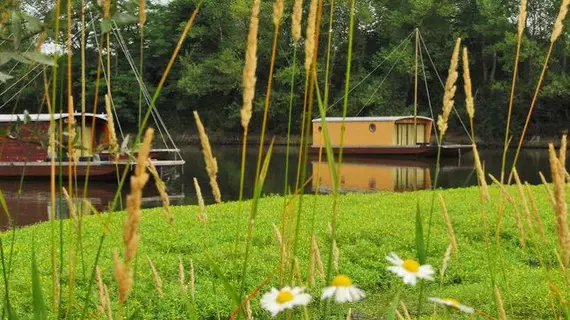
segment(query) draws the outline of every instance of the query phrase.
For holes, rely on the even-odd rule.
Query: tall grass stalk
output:
[[[52,289],[52,309],[57,312],[58,308],[58,288],[57,273],[56,250],[56,241],[55,200],[56,187],[55,184],[55,125],[54,115],[57,95],[57,77],[58,69],[57,62],[58,56],[57,53],[54,57],[54,65],[52,68],[52,86],[51,105],[55,108],[51,108],[50,113],[50,142],[53,142],[53,150],[51,164],[51,183],[52,211],[50,226],[51,265]],[[57,46],[59,42],[60,19],[55,19],[54,43]],[[55,0],[55,9],[56,17],[59,17],[61,13],[60,0]],[[47,80],[43,82],[47,85]]]
[[[302,0],[296,0],[294,6],[294,11],[292,15],[292,31],[294,42],[293,47],[292,70],[290,85],[290,90],[288,116],[286,144],[285,159],[285,166],[284,170],[285,174],[284,181],[284,188],[283,192],[284,198],[283,212],[281,226],[282,234],[285,238],[281,245],[281,260],[279,277],[281,286],[283,286],[283,278],[286,261],[285,257],[285,253],[287,241],[287,232],[286,228],[288,220],[288,216],[287,214],[289,198],[288,196],[290,192],[289,183],[289,170],[290,163],[289,163],[291,143],[292,115],[293,106],[295,95],[295,83],[297,68],[297,60],[298,42],[300,38],[300,20],[302,16]],[[297,35],[297,28],[299,28],[299,34]]]
[[[138,145],[139,143],[152,111],[160,95],[161,91],[173,65],[190,30],[202,5],[203,0],[200,0],[195,9],[190,16],[183,31],[180,36],[176,47],[173,52],[165,70],[154,93],[149,107],[146,112],[141,125],[138,130],[134,145]],[[121,195],[121,191],[131,166],[130,161],[126,165],[124,170],[118,183],[118,187],[110,206],[109,211],[113,212]]]
[[[249,259],[252,243],[254,226],[259,202],[270,162],[273,150],[274,139],[273,138],[266,154],[260,174],[255,185],[254,195],[252,202],[248,224],[247,235],[242,269],[241,274],[241,282],[238,296],[240,301],[242,301],[244,297],[249,265]]]
[[[255,177],[259,176],[261,168],[263,151],[264,151],[264,143],[266,131],[268,111],[270,106],[271,100],[271,96],[276,54],[280,28],[281,20],[283,13],[283,0],[276,0],[274,4],[274,32],[269,71],[267,88],[266,92],[260,138],[259,146]]]
[[[247,46],[245,56],[245,61],[242,78],[243,94],[243,105],[240,112],[241,118],[241,125],[243,129],[240,176],[240,181],[238,201],[239,202],[238,213],[236,220],[235,240],[234,249],[234,255],[236,255],[239,247],[240,225],[245,177],[246,156],[249,125],[252,115],[253,102],[255,94],[256,73],[257,65],[257,50],[260,4],[260,0],[254,0],[250,18],[249,30],[247,40]]]
[[[529,110],[528,111],[524,126],[517,147],[512,166],[510,172],[508,181],[510,182],[512,178],[512,171],[516,166],[525,135],[540,92],[549,64],[555,43],[562,33],[563,27],[563,23],[566,17],[568,9],[568,5],[570,5],[570,0],[562,0],[561,5],[557,19],[556,19],[550,41],[550,45],[542,67],[542,68]]]
[[[345,120],[347,115],[348,105],[348,99],[350,87],[352,60],[354,34],[355,18],[355,0],[352,0],[350,6],[349,36],[348,40],[346,69],[345,80],[345,87],[343,101],[343,105],[341,130],[340,143],[338,155],[338,164],[336,171],[333,194],[333,200],[331,221],[330,248],[326,270],[326,281],[328,284],[331,280],[333,269],[333,260],[336,243],[336,237],[338,213],[338,208],[340,181],[340,172],[342,161],[346,124],[345,126]],[[333,161],[334,165],[334,156],[333,158],[327,159],[327,161]],[[326,121],[324,117],[321,121]]]
[[[458,74],[457,70],[459,61],[461,38],[458,38],[455,43],[454,49],[450,61],[450,65],[448,71],[448,77],[444,89],[444,93],[442,107],[442,114],[438,116],[438,120],[437,124],[439,129],[438,147],[437,151],[435,175],[432,190],[436,190],[438,186],[440,170],[441,170],[441,152],[443,141],[448,125],[449,116],[454,105],[454,101],[456,90],[456,82],[458,78]],[[435,209],[436,194],[435,191],[432,195],[428,220],[427,233],[425,236],[425,248],[429,248],[430,243],[433,218],[433,213]],[[418,305],[418,315],[420,314],[423,301],[424,286],[424,282],[420,280],[420,291]]]
[[[143,74],[144,68],[144,25],[146,21],[146,16],[145,12],[146,0],[139,0],[138,17],[138,24],[140,32],[140,44],[139,53],[140,57],[139,66],[139,73],[141,76],[141,82],[144,83],[144,72]],[[142,114],[142,107],[143,99],[142,86],[139,90],[139,99],[138,122],[138,127],[141,128]]]
[[[565,187],[565,178],[563,174],[564,169],[561,165],[555,151],[552,142],[549,144],[550,166],[554,188],[554,208],[556,216],[557,229],[557,233],[562,255],[563,265],[568,266],[570,262],[570,232],[568,224],[568,210],[565,195],[566,194]]]
[[[312,116],[312,112],[314,104],[314,96],[316,76],[316,71],[319,43],[323,1],[312,0],[310,6],[307,26],[306,30],[305,49],[305,63],[306,79],[305,94],[306,99],[304,105],[304,110],[302,119],[304,131],[302,134],[299,157],[299,163],[297,175],[297,182],[306,181],[307,177],[308,149]],[[295,258],[297,254],[299,238],[301,217],[303,208],[304,192],[304,188],[296,190],[299,194],[297,213],[295,219],[295,225],[293,237],[292,252],[291,256],[290,273],[288,281],[293,285],[294,281],[294,274],[293,274]]]
[[[527,0],[521,0],[520,2],[519,13],[517,45],[511,88],[507,117],[507,122],[505,126],[505,133],[504,148],[502,158],[501,173],[501,177],[500,181],[504,183],[504,176],[506,165],[506,159],[510,137],[509,136],[510,125],[516,87],[519,66],[521,45],[526,25],[527,11]]]

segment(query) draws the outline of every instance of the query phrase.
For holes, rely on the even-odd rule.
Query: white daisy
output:
[[[291,309],[296,306],[303,305],[307,305],[310,301],[312,297],[308,294],[302,292],[306,289],[298,287],[292,288],[288,287],[285,287],[280,290],[273,288],[268,292],[263,295],[261,299],[261,307],[270,312],[274,318],[277,314],[286,309]]]
[[[420,265],[420,263],[415,260],[411,259],[401,260],[394,252],[385,258],[394,265],[386,268],[402,278],[405,284],[415,285],[418,278],[423,279],[430,280],[434,280],[432,276],[435,273],[433,269],[430,265]]]
[[[468,313],[474,313],[475,310],[472,308],[461,304],[458,300],[451,298],[443,298],[429,297],[428,300],[435,303],[442,304],[451,308],[462,311]]]
[[[336,302],[339,303],[350,302],[357,301],[365,297],[364,291],[360,289],[353,285],[351,279],[345,275],[340,274],[334,277],[330,286],[323,289],[322,299],[330,298],[334,296]]]

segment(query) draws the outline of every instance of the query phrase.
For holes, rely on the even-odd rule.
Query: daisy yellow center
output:
[[[417,261],[410,259],[406,259],[403,263],[403,265],[402,265],[404,269],[410,272],[417,273],[419,270],[420,265]]]
[[[280,304],[282,304],[290,301],[293,300],[294,296],[292,292],[288,291],[280,291],[277,296],[276,301]]]
[[[451,298],[444,298],[443,300],[447,302],[453,306],[456,307],[461,304],[460,303],[458,300]]]
[[[332,281],[332,286],[337,287],[348,287],[352,285],[352,282],[350,278],[344,275],[338,275],[334,277]]]

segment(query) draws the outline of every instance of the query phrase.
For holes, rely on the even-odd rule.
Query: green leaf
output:
[[[138,307],[128,318],[129,320],[138,319],[140,318],[140,310]]]
[[[15,50],[18,50],[20,46],[22,35],[22,18],[19,11],[18,10],[14,10],[13,12],[12,10],[11,25],[11,30],[13,35],[14,47]]]
[[[32,61],[42,64],[51,66],[55,66],[56,64],[54,58],[48,55],[40,53],[32,52],[23,52],[21,55],[26,58]]]
[[[32,298],[34,314],[36,319],[47,319],[45,303],[43,296],[39,272],[36,259],[35,250],[35,236],[33,236],[32,245],[32,280]]]
[[[386,313],[386,319],[388,320],[392,320],[396,319],[396,311],[398,310],[399,306],[400,296],[402,291],[401,287],[396,293],[390,303],[389,308]]]
[[[274,143],[274,139],[273,139],[266,154],[262,167],[259,178],[258,188],[256,191],[256,197],[257,199],[261,198],[261,194],[265,180],[268,170],[271,159],[272,152]]]
[[[229,297],[235,302],[236,306],[240,306],[240,300],[236,290],[235,289],[229,282],[227,278],[207,252],[206,254],[206,258],[207,262],[210,266],[214,272],[221,280],[224,288]],[[242,310],[239,311],[243,314],[245,312]]]
[[[5,74],[1,72],[0,73],[0,82],[6,83],[6,81],[13,78],[12,76]]]
[[[12,60],[12,53],[10,52],[0,52],[0,66],[5,64]]]
[[[43,25],[41,21],[37,18],[33,16],[23,13],[22,12],[22,17],[28,22],[29,26],[29,31],[33,33],[41,31],[43,29]]]
[[[426,257],[425,245],[423,235],[423,224],[421,215],[419,202],[417,203],[416,216],[416,228],[415,232],[416,238],[416,246],[419,263],[422,265],[426,263],[427,258]]]
[[[44,16],[43,23],[44,21],[44,26],[49,27],[52,29],[55,29],[55,25],[56,19],[57,6],[48,11],[48,13]],[[67,8],[67,0],[60,0],[59,3],[60,13],[60,17],[65,11],[66,6]],[[65,23],[60,23],[60,30],[61,28],[65,28],[67,27]]]
[[[23,56],[18,52],[1,52],[0,55],[0,65],[2,65],[12,60],[15,60],[21,63],[28,64],[32,62]]]
[[[103,19],[101,23],[101,32],[103,33],[107,33],[111,31],[112,29],[112,25],[110,20],[108,19]]]
[[[119,25],[125,25],[138,23],[138,17],[136,17],[133,15],[126,13],[117,13],[111,18]]]

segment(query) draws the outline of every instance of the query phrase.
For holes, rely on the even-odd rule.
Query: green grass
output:
[[[207,264],[205,257],[207,251],[229,278],[233,269],[234,219],[239,203],[231,202],[206,207],[211,222],[203,225],[196,220],[198,208],[194,206],[173,206],[174,226],[167,223],[159,208],[144,211],[140,227],[141,241],[138,257],[135,288],[127,304],[127,315],[137,312],[143,318],[188,318],[187,299],[181,292],[178,282],[178,256],[184,260],[187,280],[190,259],[194,260],[196,276],[196,299],[200,319],[215,318],[219,310],[222,319],[227,319],[233,305]],[[419,199],[423,215],[427,216],[432,195],[430,191],[406,193],[351,194],[340,196],[337,236],[340,252],[340,269],[369,294],[366,299],[352,305],[354,314],[367,319],[380,317],[401,284],[401,280],[386,270],[387,262],[384,257],[392,251],[404,258],[415,256],[415,220],[416,204]],[[424,296],[453,297],[479,310],[493,314],[495,310],[479,213],[479,192],[477,188],[444,190],[443,192],[459,243],[460,256],[452,259],[444,280],[427,283]],[[501,235],[501,252],[504,269],[499,274],[506,311],[512,318],[549,318],[552,314],[544,272],[532,251],[536,244],[529,240],[527,249],[520,249],[512,206],[507,205]],[[50,224],[44,223],[17,230],[10,279],[11,302],[17,314],[25,318],[33,318],[31,271],[32,238],[35,234],[37,264],[47,307],[51,309]],[[259,285],[279,264],[279,245],[273,231],[272,222],[279,226],[284,198],[271,196],[260,201],[252,245],[251,262],[247,284],[248,292]],[[76,270],[77,286],[72,311],[75,315],[81,312],[88,279],[106,215],[85,217],[84,222],[83,246],[87,275],[82,275],[82,260],[78,261]],[[105,241],[100,260],[104,281],[109,288],[113,309],[117,310],[117,287],[112,275],[112,252],[123,248],[122,241],[124,213],[112,214],[109,235]],[[428,263],[439,271],[448,240],[439,206],[435,211],[431,243],[428,249]],[[331,196],[317,196],[316,229],[323,261],[327,260]],[[548,236],[556,244],[554,216],[543,186],[532,188],[542,215]],[[306,276],[310,221],[302,221],[299,241],[303,276]],[[164,283],[164,297],[160,299],[156,292],[151,271],[146,258],[147,254],[151,257]],[[406,288],[401,296],[411,311],[416,310],[419,286]],[[496,205],[500,202],[498,188],[492,187],[489,214],[492,231],[496,224]],[[252,301],[256,319],[269,318],[269,314],[258,307],[259,296]],[[317,305],[323,283],[318,280],[318,288],[308,289],[314,298],[312,305]],[[547,264],[556,268],[554,253],[542,249]],[[428,316],[434,311],[431,303],[423,303],[423,313]],[[9,248],[11,241],[10,233],[3,233],[4,248]],[[62,285],[63,309],[68,305],[66,287]],[[311,219],[312,206],[306,206],[303,220]],[[91,301],[98,303],[96,285],[91,295]],[[71,228],[70,221],[64,221],[66,232]],[[311,203],[316,199],[309,195],[305,200]],[[237,286],[239,279],[231,279],[232,285]],[[448,317],[441,308],[437,315]],[[96,314],[93,302],[88,310]],[[276,277],[269,285],[277,286]],[[63,280],[69,271],[63,270]],[[506,275],[506,286],[501,278]],[[260,292],[269,290],[267,285]]]

